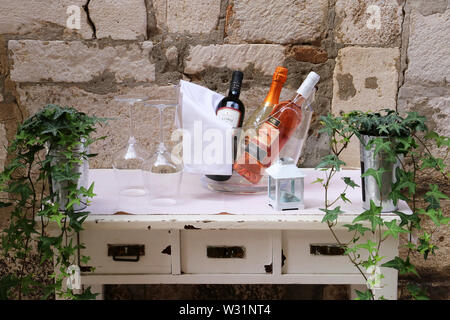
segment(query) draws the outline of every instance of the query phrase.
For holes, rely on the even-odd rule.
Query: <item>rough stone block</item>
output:
[[[424,83],[438,83],[442,84],[450,82],[450,75],[449,71],[450,67],[450,7],[443,13],[437,13],[432,15],[424,16],[414,9],[411,13],[410,32],[408,52],[409,65],[406,74],[406,81],[412,81]]]
[[[235,43],[244,41],[251,42],[267,42],[285,44],[290,43],[311,42],[319,39],[323,37],[327,28],[328,6],[328,0],[306,0],[302,1],[280,0],[275,1],[255,0],[234,0],[229,8],[227,16],[227,27],[228,41]]]
[[[61,33],[78,33],[82,38],[87,39],[92,38],[93,32],[87,20],[87,15],[83,7],[86,3],[86,0],[22,0],[6,1],[0,1],[0,10],[1,14],[0,25],[0,34],[9,34],[22,35],[35,33],[41,37],[52,38],[52,34],[61,36]],[[72,13],[68,13],[69,6],[75,6],[79,8],[80,18],[80,30],[70,29],[67,28],[67,22]]]
[[[400,88],[398,96],[398,111],[405,114],[408,111],[415,111],[424,116],[427,117],[427,124],[428,128],[435,131],[441,135],[450,136],[450,127],[448,124],[450,120],[450,88],[440,87],[427,87],[407,82]],[[437,148],[432,150],[434,156],[445,158],[447,151],[445,147],[438,149]],[[450,159],[447,157],[446,161],[449,166],[450,164]]]
[[[315,64],[325,63],[328,59],[328,55],[326,50],[322,48],[317,47],[308,45],[303,45],[305,46],[296,46],[292,48],[291,54],[294,58],[295,59],[299,61],[312,63]]]
[[[89,4],[89,10],[90,16],[96,28],[96,32],[97,38],[106,38],[131,40],[138,39],[145,39],[147,26],[147,16],[145,0],[91,0]]]
[[[112,77],[113,81],[122,82],[126,80],[145,81],[155,81],[155,65],[150,60],[149,54],[153,47],[152,42],[147,42],[106,46],[101,46],[97,43],[84,43],[80,41],[73,41],[69,42],[57,41],[17,40],[11,40],[8,44],[13,64],[11,71],[11,80],[18,82],[67,82],[71,83],[86,82],[103,77]]]
[[[4,166],[7,156],[7,154],[6,149],[8,145],[8,141],[6,137],[6,132],[4,124],[0,123],[0,172],[3,172]]]
[[[340,50],[338,55],[333,77],[333,90],[332,113],[337,114],[342,112],[346,113],[354,110],[369,111],[376,111],[382,109],[395,109],[397,95],[400,52],[398,48],[376,48],[348,47]],[[346,151],[342,155],[343,161],[350,167],[357,167],[360,165],[359,154],[359,141],[355,138],[350,144]]]
[[[187,0],[165,0],[166,4],[166,19],[165,23],[168,27],[168,31],[174,33],[181,33],[186,32],[196,34],[209,33],[215,29],[218,23],[220,12],[220,0],[197,0],[193,1]],[[161,0],[157,1],[157,8],[164,8],[164,4],[161,4]],[[163,13],[158,15],[163,17]]]
[[[222,45],[214,45],[204,46],[198,45],[190,48],[189,56],[185,60],[185,68],[184,72],[187,74],[195,74],[200,72],[209,67],[236,69],[243,70],[252,63],[255,68],[267,75],[272,75],[277,66],[282,65],[284,58],[284,47],[279,45],[249,44],[234,45],[228,44]]]
[[[402,7],[403,9],[403,1],[381,0],[367,0],[363,1],[357,0],[337,0],[335,7],[336,17],[335,42],[346,44],[367,45],[399,45],[401,35],[403,18]]]

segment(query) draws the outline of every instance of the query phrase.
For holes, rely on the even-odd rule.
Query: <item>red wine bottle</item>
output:
[[[242,126],[245,114],[245,108],[243,102],[239,99],[242,83],[243,77],[243,73],[239,71],[234,71],[232,75],[232,81],[231,79],[230,89],[227,97],[223,98],[218,105],[216,109],[216,114],[219,119],[230,124],[234,128],[241,128]],[[218,181],[225,181],[231,178],[231,176],[223,175],[207,175],[207,177],[213,180]],[[235,160],[237,152],[237,146],[238,138],[233,135],[233,161]]]

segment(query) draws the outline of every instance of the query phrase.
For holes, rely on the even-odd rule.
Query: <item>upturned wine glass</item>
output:
[[[149,155],[138,143],[135,137],[133,115],[133,110],[136,103],[148,99],[144,96],[126,95],[123,95],[115,97],[115,101],[120,102],[128,106],[129,116],[129,136],[126,145],[115,155],[113,163],[114,175],[117,186],[119,190],[119,206],[123,206],[123,202],[136,203],[137,198],[146,196],[148,192],[145,187],[142,171],[145,163],[148,159]],[[128,198],[136,198],[134,199],[127,199]]]
[[[181,159],[166,146],[164,139],[164,129],[163,122],[164,116],[170,112],[178,113],[179,97],[177,87],[174,87],[174,100],[147,100],[143,102],[144,106],[158,109],[159,115],[159,141],[155,152],[146,163],[144,173],[144,179],[149,192],[151,205],[160,206],[166,206],[176,204],[179,197],[179,192],[182,176],[183,165]]]

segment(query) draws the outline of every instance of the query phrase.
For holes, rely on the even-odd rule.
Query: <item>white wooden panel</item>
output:
[[[214,231],[202,230],[186,230],[181,232],[181,265],[182,273],[202,273],[206,274],[211,273],[222,273],[226,274],[233,273],[260,273],[258,274],[266,273],[265,266],[272,264],[272,239],[270,231],[259,231],[249,230],[245,231],[237,230],[218,230]],[[245,254],[244,258],[207,258],[207,246],[240,246],[245,247]]]
[[[338,256],[312,255],[310,252],[310,244],[332,244],[336,242],[330,231],[320,231],[302,230],[300,231],[285,231],[283,234],[283,252],[287,259],[283,268],[283,273],[291,274],[294,273],[310,273],[325,274],[329,273],[358,274],[358,270],[351,262],[347,256]],[[389,239],[382,243],[382,246],[380,251],[381,255],[387,257],[383,261],[385,262],[393,258],[397,251],[397,241]],[[343,230],[336,230],[336,234],[341,241],[348,241],[352,238],[353,234]],[[365,242],[370,238],[374,241],[372,233],[366,233],[365,237],[360,239],[358,243]],[[361,259],[366,259],[367,255],[365,250],[361,251]]]
[[[88,265],[96,268],[94,272],[98,274],[151,273],[160,274],[171,273],[171,255],[163,254],[162,251],[171,244],[169,232],[157,230],[145,231],[119,230],[112,231],[102,230],[94,231],[82,231],[80,235],[81,242],[85,245],[86,249],[82,250],[82,254],[90,257]],[[107,244],[134,245],[140,244],[145,246],[145,255],[140,257],[138,262],[113,261],[113,257],[108,256]]]
[[[83,284],[162,284],[231,284],[354,284],[360,284],[365,281],[360,275],[354,274],[328,274],[319,276],[316,274],[298,274],[282,275],[278,276],[269,274],[184,274],[182,275],[122,275],[118,276],[112,275],[84,275],[82,279]]]
[[[171,271],[172,269],[172,274],[177,275],[181,274],[181,265],[180,244],[180,230],[170,230],[171,244],[171,254],[172,266]]]
[[[272,230],[272,238],[273,260],[273,275],[281,275],[282,271],[282,231],[278,230],[274,230],[273,232]]]

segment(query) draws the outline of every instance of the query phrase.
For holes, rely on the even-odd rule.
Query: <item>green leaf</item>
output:
[[[436,226],[447,225],[450,220],[450,218],[443,216],[443,212],[441,208],[437,209],[430,209],[426,210],[422,209],[419,209],[418,213],[422,215],[425,215],[429,217],[433,222]]]
[[[349,232],[354,231],[358,232],[359,234],[364,235],[364,234],[366,231],[370,231],[372,229],[363,226],[362,224],[353,224],[351,225],[347,224],[343,226],[349,229],[348,230]]]
[[[332,222],[333,222],[338,219],[336,218],[341,214],[345,212],[341,211],[340,206],[337,206],[336,208],[332,210],[326,209],[319,209],[322,211],[326,213],[323,218],[322,221],[322,223],[327,221]]]
[[[428,294],[425,289],[420,288],[417,284],[412,283],[408,283],[406,286],[406,288],[409,292],[414,300],[430,300],[428,296]]]
[[[382,264],[382,267],[391,268],[398,270],[400,275],[405,275],[411,273],[415,274],[418,277],[420,277],[417,271],[416,270],[415,266],[410,263],[408,258],[404,260],[398,257],[395,257],[394,259]]]
[[[357,294],[357,298],[354,299],[357,300],[372,300],[374,297],[371,291],[369,290],[362,292],[358,290],[355,290],[356,294]]]
[[[343,180],[345,184],[354,189],[356,187],[361,187],[353,181],[350,177],[342,177],[342,181]]]
[[[323,168],[327,168],[332,167],[336,168],[336,171],[340,171],[341,166],[345,166],[345,162],[341,161],[337,156],[333,154],[334,155],[328,155],[322,158],[322,162],[316,167],[316,169]]]
[[[416,224],[420,222],[420,220],[416,214],[406,214],[399,211],[394,211],[393,213],[399,216],[401,220],[401,222],[399,225],[399,227],[404,227],[402,226],[408,225],[409,222],[412,222]]]
[[[358,250],[363,249],[367,250],[370,254],[372,254],[377,251],[377,248],[378,244],[374,242],[369,239],[369,240],[365,243],[358,244],[354,247],[358,249]]]
[[[323,183],[324,179],[320,178],[317,178],[313,183],[312,181],[312,184],[317,183]]]
[[[371,223],[371,231],[375,231],[377,226],[383,224],[383,220],[380,218],[381,210],[382,208],[375,205],[375,204],[372,199],[370,202],[370,209],[365,211],[356,217],[353,221],[353,223],[359,222],[362,221],[370,221]]]
[[[370,176],[374,177],[379,188],[381,188],[382,180],[382,175],[387,172],[389,172],[389,171],[383,168],[376,170],[372,168],[368,168],[364,174],[362,174],[362,177],[370,177]]]
[[[383,237],[390,236],[395,237],[393,238],[398,239],[398,235],[401,233],[409,233],[409,231],[402,228],[396,223],[399,221],[395,220],[393,220],[389,222],[384,222],[385,226],[389,229],[383,233]]]
[[[346,197],[346,193],[342,193],[341,192],[340,197],[343,201],[343,202],[347,202],[351,203],[351,201]]]
[[[51,215],[49,218],[50,221],[53,221],[57,223],[60,229],[62,226],[61,222],[63,221],[66,216],[63,213],[59,212],[57,212],[59,213],[55,215]]]
[[[431,190],[426,193],[424,199],[425,201],[429,203],[429,205],[426,210],[432,209],[436,209],[440,208],[440,200],[446,200],[450,199],[449,197],[440,191],[438,186],[434,184],[430,184],[430,188]]]
[[[91,287],[85,288],[82,294],[74,294],[73,297],[74,300],[91,300],[96,299],[96,298],[98,295],[98,293],[92,293],[91,291]]]

